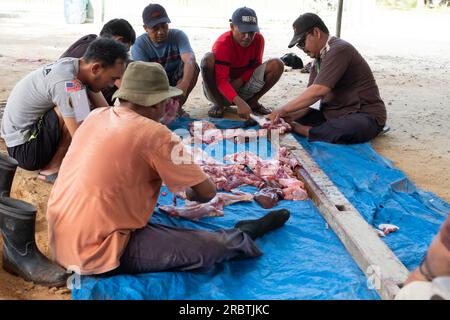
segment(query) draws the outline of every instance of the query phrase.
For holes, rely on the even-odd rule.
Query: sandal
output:
[[[382,130],[380,134],[381,135],[383,135],[387,133],[391,130],[390,126],[386,125],[385,125]]]
[[[181,108],[178,111],[178,117],[181,118],[190,118],[190,114],[186,112],[186,111]]]
[[[252,111],[261,115],[268,115],[272,113],[272,110],[262,105],[262,104],[258,102],[255,108],[252,108]]]
[[[58,176],[58,172],[52,174],[46,175],[45,175],[39,172],[38,176],[38,180],[39,179],[47,183],[54,184]]]
[[[208,116],[212,118],[222,118],[224,117],[224,113],[225,109],[224,107],[220,107],[216,105],[213,105],[208,112]]]

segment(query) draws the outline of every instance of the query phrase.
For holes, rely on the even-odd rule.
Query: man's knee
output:
[[[277,74],[282,74],[284,71],[284,64],[281,59],[275,58],[271,59],[267,62],[266,72],[273,72]]]
[[[215,55],[211,52],[209,52],[205,54],[201,62],[201,69],[204,70],[213,70],[215,65]]]
[[[23,169],[29,171],[34,171],[39,170],[43,168],[50,162],[51,158],[51,153],[48,152],[48,150],[37,150],[36,140],[31,142],[27,142],[21,145],[12,148],[8,148],[8,154],[12,157],[18,162],[18,166]]]
[[[199,75],[200,71],[200,67],[197,62],[196,64],[195,62],[194,67],[194,76],[195,80]]]

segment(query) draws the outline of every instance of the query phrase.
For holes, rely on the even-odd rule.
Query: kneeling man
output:
[[[294,23],[294,36],[288,47],[296,46],[315,60],[311,70],[308,88],[296,98],[275,110],[269,117],[274,121],[279,117],[284,117],[292,126],[294,131],[312,141],[322,141],[339,144],[347,144],[364,143],[376,137],[382,130],[386,122],[386,108],[380,96],[379,90],[370,67],[357,50],[348,42],[330,35],[328,30],[321,18],[312,13],[307,13],[300,16]]]

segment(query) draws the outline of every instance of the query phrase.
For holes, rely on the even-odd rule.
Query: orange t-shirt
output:
[[[77,268],[81,274],[96,274],[108,272],[118,267],[120,258],[128,242],[131,232],[144,227],[152,216],[163,181],[172,192],[182,190],[205,181],[207,177],[196,164],[177,164],[172,161],[171,154],[175,147],[180,148],[180,139],[165,126],[144,117],[125,107],[95,109],[78,129],[61,166],[58,178],[53,188],[49,199],[47,211],[50,244],[54,259],[65,268]]]

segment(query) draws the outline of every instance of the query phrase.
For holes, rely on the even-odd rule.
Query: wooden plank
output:
[[[367,223],[361,215],[338,189],[310,156],[291,134],[281,137],[281,146],[288,148],[292,154],[304,166],[296,172],[304,182],[310,196],[329,225],[339,238],[360,268],[366,275],[371,286],[376,289],[382,299],[393,299],[399,290],[399,285],[405,281],[409,272],[395,255],[379,237],[374,228]]]

